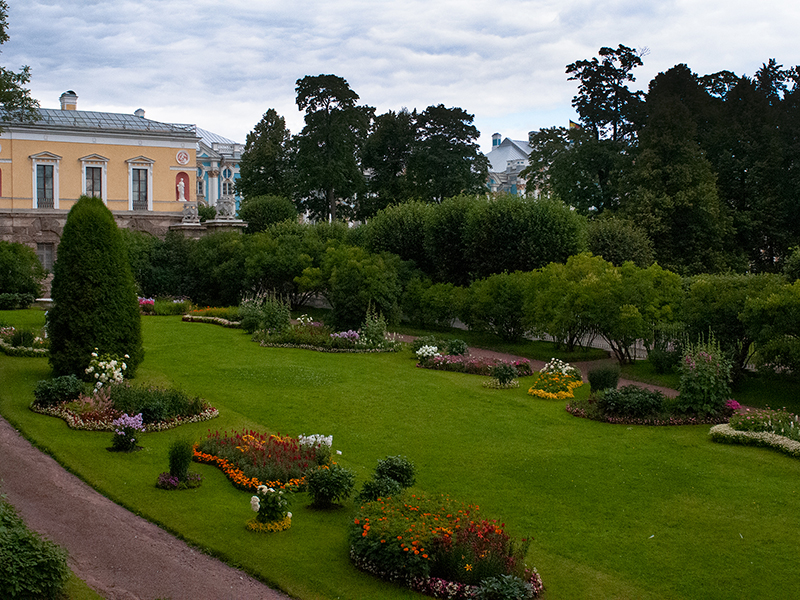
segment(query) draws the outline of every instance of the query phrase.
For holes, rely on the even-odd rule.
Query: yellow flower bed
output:
[[[528,391],[529,395],[546,399],[561,400],[563,399],[574,398],[574,390],[583,385],[583,381],[572,376],[563,374],[558,372],[540,372],[539,378]]]
[[[266,523],[261,523],[253,519],[247,522],[246,526],[249,531],[260,533],[269,533],[283,531],[291,527],[291,517],[287,515],[284,519]]]

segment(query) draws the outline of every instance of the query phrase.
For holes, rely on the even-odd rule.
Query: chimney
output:
[[[74,91],[69,90],[60,95],[61,110],[69,110],[73,111],[77,110],[77,103],[78,97]]]
[[[140,118],[144,118],[145,116],[145,110],[141,108],[138,108],[134,113],[134,115]]]
[[[492,136],[492,147],[494,148],[498,146],[500,146],[502,138],[501,134],[499,133],[494,133]]]

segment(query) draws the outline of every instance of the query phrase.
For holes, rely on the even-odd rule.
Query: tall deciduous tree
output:
[[[30,91],[23,86],[30,81],[30,70],[28,66],[23,66],[19,72],[15,72],[0,66],[0,107],[2,107],[2,120],[7,121],[11,120],[34,121],[40,118],[38,110],[39,102],[30,96]],[[5,43],[9,38],[7,31],[8,27],[8,3],[4,0],[0,0],[0,44]]]
[[[298,150],[297,162],[298,174],[298,190],[302,199],[302,206],[314,216],[336,218],[340,203],[350,201],[365,189],[365,179],[360,164],[360,153],[368,132],[374,108],[358,105],[359,96],[350,87],[346,80],[335,75],[305,76],[297,81],[296,92],[296,102],[299,109],[305,112],[305,126],[297,138]]]
[[[441,202],[445,198],[465,193],[486,192],[485,184],[488,171],[488,159],[482,154],[476,141],[480,135],[473,123],[473,116],[460,108],[447,108],[442,104],[430,106],[422,112],[414,115],[416,124],[416,140],[409,160],[408,171],[416,196],[425,201]]]
[[[240,178],[237,182],[237,189],[245,198],[257,196],[271,195],[291,198],[293,191],[293,152],[290,132],[286,127],[284,118],[277,113],[274,109],[270,108],[251,132],[247,134],[245,146],[240,165]]]
[[[94,349],[121,357],[127,353],[127,375],[132,376],[143,357],[140,316],[135,282],[128,262],[122,237],[110,211],[99,198],[83,196],[70,210],[64,228],[55,265],[52,286],[53,307],[48,316],[48,329],[51,339],[50,362],[56,375],[76,374],[81,377],[89,363]]]

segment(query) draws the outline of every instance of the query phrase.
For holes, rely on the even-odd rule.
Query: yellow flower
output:
[[[472,569],[472,565],[470,564],[466,564],[465,566],[465,570],[467,571],[471,571]]]

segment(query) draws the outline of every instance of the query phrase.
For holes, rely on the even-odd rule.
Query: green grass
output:
[[[248,493],[235,490],[216,468],[192,465],[207,478],[201,489],[168,493],[153,487],[158,473],[167,469],[167,448],[174,437],[189,435],[198,439],[209,430],[251,427],[289,434],[333,434],[340,462],[356,471],[360,485],[385,455],[404,454],[417,465],[417,487],[479,504],[488,515],[503,520],[512,536],[534,536],[527,561],[538,568],[547,587],[545,599],[800,598],[796,561],[800,506],[800,462],[768,449],[714,444],[708,440],[708,426],[667,428],[616,426],[575,418],[565,412],[563,403],[529,397],[524,389],[498,391],[482,388],[480,377],[414,368],[409,354],[331,354],[256,346],[243,332],[204,324],[181,323],[179,316],[143,320],[146,357],[139,370],[139,381],[175,385],[207,399],[221,410],[220,419],[142,437],[144,450],[127,456],[106,452],[110,434],[70,431],[62,421],[27,410],[36,380],[48,375],[47,361],[0,356],[0,412],[29,437],[109,497],[297,597],[394,599],[422,597],[356,571],[348,560],[346,529],[355,508],[350,504],[331,512],[311,510],[304,494],[295,499],[292,529],[276,535],[249,534],[243,525],[251,516]]]
[[[40,328],[45,325],[45,310],[34,308],[29,309],[8,311],[10,310],[0,310],[0,325],[6,325],[13,326],[19,329],[27,329]]]

